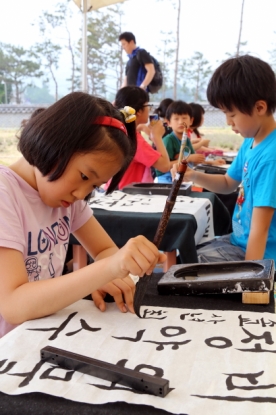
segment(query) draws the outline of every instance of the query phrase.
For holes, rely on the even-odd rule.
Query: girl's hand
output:
[[[140,235],[129,240],[123,248],[113,255],[107,258],[110,269],[110,273],[114,279],[119,278],[124,278],[131,274],[141,277],[145,274],[150,275],[153,271],[157,263],[163,263],[166,259],[166,255],[158,251],[157,247],[143,236]]]
[[[110,294],[113,298],[121,312],[127,312],[128,310],[134,314],[133,302],[135,290],[135,284],[129,275],[122,279],[117,279],[107,284],[100,289],[93,292],[92,294],[92,298],[96,306],[102,311],[106,311],[106,304],[104,300],[106,294]]]
[[[199,154],[195,153],[197,154],[191,154],[187,159],[188,162],[192,162],[196,164],[200,164],[205,162],[205,156],[203,154]]]
[[[165,129],[161,120],[157,120],[153,125],[149,125],[150,133],[150,137],[151,139],[154,143],[155,145],[155,140],[161,139],[165,132]]]
[[[212,161],[212,165],[216,166],[225,165],[226,163],[227,162],[223,159],[217,159]]]
[[[201,146],[208,147],[210,142],[210,139],[202,139],[201,142]]]

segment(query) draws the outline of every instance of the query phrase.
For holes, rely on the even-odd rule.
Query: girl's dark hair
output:
[[[168,107],[166,113],[166,119],[169,120],[170,120],[173,114],[181,115],[188,114],[191,118],[192,116],[192,110],[189,104],[181,100],[176,100],[178,101],[173,101]]]
[[[253,56],[245,55],[238,57],[229,59],[222,63],[215,71],[208,85],[207,92],[207,97],[211,105],[217,108],[224,108],[231,112],[235,106],[241,112],[245,114],[251,115],[255,104],[259,100],[266,100],[268,113],[272,114],[276,108],[276,81],[275,74],[269,64]]]
[[[83,92],[72,92],[32,118],[24,128],[19,141],[18,147],[25,159],[45,176],[49,175],[49,181],[57,180],[64,172],[72,156],[77,153],[84,154],[91,152],[99,152],[115,153],[119,150],[123,154],[124,163],[121,169],[113,178],[108,189],[108,194],[115,189],[136,152],[136,128],[134,122],[126,124],[122,113],[115,108],[111,103],[101,98],[92,96]],[[93,123],[97,116],[107,116],[118,119],[126,125],[128,136],[121,130],[110,126],[97,125]]]
[[[115,107],[120,109],[124,107],[125,106],[130,106],[136,110],[136,112],[137,112],[142,109],[145,103],[149,102],[149,94],[143,89],[137,86],[128,86],[121,88],[117,93],[115,97],[115,101],[114,103]]]
[[[154,112],[160,117],[162,118],[166,118],[166,112],[168,107],[174,100],[170,98],[166,98],[162,100],[159,105],[158,108],[156,108]]]
[[[204,108],[199,104],[195,103],[191,102],[193,103],[189,103],[190,107],[191,107],[192,111],[193,122],[191,126],[193,128],[197,128],[199,127],[201,123],[202,117],[205,112]]]

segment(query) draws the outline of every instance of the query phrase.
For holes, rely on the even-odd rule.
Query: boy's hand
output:
[[[187,166],[187,168],[185,172],[183,182],[193,181],[194,170]],[[176,162],[171,169],[170,171],[172,176],[173,181],[177,172],[178,165]]]

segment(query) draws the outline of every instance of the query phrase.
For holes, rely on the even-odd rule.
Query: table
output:
[[[94,214],[96,218],[113,240],[118,247],[122,247],[129,239],[139,235],[143,235],[152,241],[158,226],[162,213],[141,213],[109,211],[101,209],[94,209]],[[166,252],[168,258],[163,270],[166,271],[172,265],[176,263],[176,250],[179,250],[179,258],[181,263],[193,263],[197,262],[197,255],[194,237],[197,227],[196,221],[193,215],[187,214],[177,214],[173,213],[170,217],[168,225],[159,250]],[[213,207],[214,230],[215,236],[220,236],[229,233],[231,225],[231,218],[228,210],[216,194],[209,192],[191,192],[190,197],[204,198],[209,199]],[[70,240],[70,244],[73,244],[73,256],[74,270],[86,265],[87,258],[84,250],[79,244],[72,234]]]
[[[8,395],[0,392],[0,411],[1,415],[65,415],[128,415],[131,413],[133,415],[169,415],[169,412],[151,407],[146,405],[140,405],[130,404],[123,402],[110,403],[101,405],[91,405],[67,400],[63,398],[53,396],[41,393],[30,393],[19,395]],[[268,305],[244,305],[241,301],[241,294],[218,295],[202,296],[159,296],[157,290],[157,283],[163,274],[157,273],[152,276],[144,301],[145,305],[185,308],[215,310],[227,310],[268,312],[273,313],[274,311],[273,292],[271,292],[271,303]],[[272,320],[275,320],[275,315],[271,314]]]

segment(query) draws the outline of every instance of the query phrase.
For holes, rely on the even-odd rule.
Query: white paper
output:
[[[91,198],[89,204],[93,210],[98,208],[110,211],[150,213],[163,212],[167,200],[167,196],[158,195],[146,196],[148,195],[129,194],[119,191],[114,191],[112,194],[105,196]],[[193,198],[181,195],[177,197],[172,213],[190,214],[194,216],[197,223],[197,228],[195,236],[195,244],[203,243],[211,240],[214,238],[213,215],[213,209],[212,204],[209,199],[201,198]]]
[[[0,391],[9,394],[19,394],[31,392],[41,392],[76,401],[97,404],[119,401],[124,401],[129,403],[150,405],[177,414],[204,415],[274,415],[276,406],[276,383],[275,379],[276,355],[276,315],[268,313],[258,313],[242,311],[222,311],[181,309],[149,306],[142,308],[142,314],[147,318],[141,319],[130,313],[124,314],[119,312],[114,304],[108,304],[106,312],[102,313],[90,301],[82,300],[49,317],[26,322],[9,333],[0,340]],[[118,384],[112,387],[111,383],[98,378],[63,369],[47,362],[40,365],[40,350],[47,345],[136,370],[154,375],[158,372],[161,377],[169,380],[172,389],[165,398],[136,393]]]

